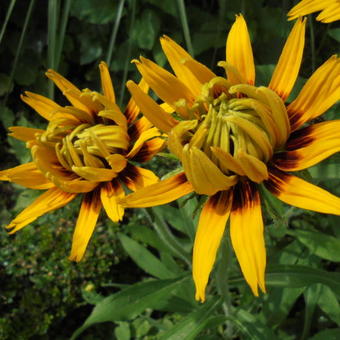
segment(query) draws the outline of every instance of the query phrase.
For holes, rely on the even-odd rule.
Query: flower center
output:
[[[271,158],[275,150],[282,148],[289,134],[289,122],[284,103],[276,93],[268,88],[243,84],[231,86],[225,78],[217,77],[203,85],[201,94],[195,101],[189,112],[194,119],[180,122],[171,132],[169,138],[169,148],[181,159],[185,172],[189,173],[189,177],[196,177],[200,166],[207,176],[216,176],[220,174],[233,179],[231,182],[235,184],[235,175],[246,176],[252,180],[259,183],[268,177],[266,164]],[[193,179],[193,185],[197,192],[206,193],[205,189]],[[222,190],[223,185],[218,187]]]

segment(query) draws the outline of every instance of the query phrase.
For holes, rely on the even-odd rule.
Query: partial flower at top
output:
[[[29,92],[22,96],[22,100],[48,121],[46,130],[15,126],[10,128],[11,136],[26,143],[31,150],[33,161],[7,170],[0,171],[0,180],[13,182],[28,188],[47,190],[25,209],[6,227],[15,233],[42,215],[66,205],[79,194],[84,195],[74,233],[70,260],[81,261],[94,229],[102,206],[111,220],[118,223],[124,215],[124,209],[116,200],[125,196],[124,185],[133,191],[158,181],[158,177],[151,171],[137,166],[130,162],[144,162],[152,158],[164,145],[164,141],[160,136],[160,132],[144,117],[137,119],[140,110],[131,98],[123,114],[116,103],[114,91],[107,65],[101,61],[100,70],[103,94],[86,89],[81,91],[71,83],[53,70],[49,70],[46,74],[56,85],[72,105],[64,107],[45,97]],[[149,89],[143,80],[138,88],[143,92]]]
[[[268,86],[255,86],[255,69],[251,45],[246,23],[240,14],[230,29],[226,45],[226,60],[217,64],[225,69],[226,77],[217,76],[208,68],[195,60],[182,48],[167,36],[161,38],[162,47],[175,74],[175,76],[151,61],[142,57],[135,63],[143,77],[160,99],[172,108],[173,114],[165,111],[133,82],[129,81],[127,85],[133,97],[143,113],[154,125],[168,134],[168,144],[170,151],[180,159],[184,171],[176,175],[126,197],[121,203],[127,207],[148,207],[167,203],[193,191],[209,197],[201,212],[193,250],[193,276],[196,287],[196,299],[204,301],[206,286],[227,221],[230,215],[230,231],[232,244],[244,276],[254,294],[258,296],[258,288],[265,292],[265,273],[266,259],[259,187],[260,182],[274,195],[284,202],[298,207],[331,214],[340,214],[340,198],[289,173],[302,170],[314,165],[334,153],[340,151],[340,120],[324,122],[302,127],[306,123],[318,117],[335,103],[340,98],[340,59],[334,56],[320,66],[306,83],[297,98],[289,104],[285,104],[297,78],[302,58],[305,36],[305,20],[298,19],[287,40]]]
[[[316,19],[316,20],[320,21],[324,23],[328,23],[340,20],[340,0],[302,0],[288,12],[289,21],[297,18],[301,16],[307,15],[316,12],[320,12]]]

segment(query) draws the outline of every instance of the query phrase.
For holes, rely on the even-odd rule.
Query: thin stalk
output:
[[[68,21],[69,15],[70,10],[71,0],[66,0],[64,4],[61,20],[60,25],[60,29],[59,38],[57,42],[57,45],[55,57],[55,69],[58,70],[60,62],[62,52],[64,43],[66,29]]]
[[[130,63],[131,54],[132,42],[132,33],[134,26],[135,22],[136,6],[136,1],[132,0],[132,8],[131,19],[129,27],[129,35],[128,46],[125,61],[123,74],[120,92],[119,99],[118,103],[121,108],[123,101],[126,88],[125,84],[127,79],[128,72],[128,68]]]
[[[58,0],[49,0],[48,3],[48,51],[47,49],[48,68],[56,69],[56,58],[57,36],[57,31],[58,9]],[[54,99],[54,86],[53,82],[49,81],[48,84],[48,94],[49,98]]]
[[[113,50],[114,48],[117,35],[119,27],[125,1],[126,0],[120,0],[118,6],[116,19],[114,25],[110,39],[108,50],[106,58],[106,62],[110,67],[112,56]]]
[[[191,267],[191,263],[190,258],[187,253],[184,252],[182,247],[176,239],[168,227],[165,221],[161,217],[154,213],[155,218],[155,222],[153,222],[151,214],[149,213],[147,209],[142,209],[149,222],[153,227],[162,241],[172,253],[183,260],[187,264],[190,269]]]
[[[227,318],[232,314],[232,300],[230,294],[230,288],[228,283],[230,271],[232,254],[232,249],[229,237],[224,237],[221,243],[221,248],[220,250],[221,256],[216,272],[216,279],[217,289],[219,293],[223,299],[223,303],[222,305],[224,313]],[[227,338],[231,338],[233,333],[233,329],[231,321],[227,321],[227,328],[226,332]]]
[[[194,57],[194,53],[190,35],[189,27],[186,12],[185,7],[184,0],[177,0],[177,2],[179,13],[183,31],[184,36],[186,43],[187,48],[189,53]]]
[[[14,6],[16,2],[16,0],[12,0],[8,7],[6,14],[6,16],[0,32],[0,45],[2,40],[2,39],[6,29],[8,22],[13,10]]]
[[[23,43],[26,33],[28,24],[31,17],[32,12],[35,2],[35,0],[31,0],[28,7],[22,31],[19,40],[16,54],[14,60],[13,64],[9,78],[9,83],[10,85],[13,80],[14,74],[16,69],[20,54],[22,49]],[[4,99],[4,106],[7,102],[9,93],[7,93]]]
[[[313,23],[313,19],[311,15],[308,15],[308,21],[310,33],[310,39],[311,53],[311,57],[312,71],[313,73],[316,67],[316,55],[315,50],[316,52],[315,45],[315,35]]]

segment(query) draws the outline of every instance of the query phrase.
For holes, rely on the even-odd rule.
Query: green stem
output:
[[[35,0],[31,0],[29,5],[27,11],[21,34],[19,40],[16,54],[14,60],[10,75],[8,84],[12,84],[11,83],[13,79],[14,75],[17,65],[22,48],[24,39],[26,34],[28,24],[31,17],[32,12],[35,2]],[[7,93],[5,98],[3,104],[4,106],[7,102],[9,93]]]
[[[184,0],[177,0],[178,8],[181,22],[184,36],[186,43],[187,48],[189,53],[194,57],[194,53],[191,40],[188,22],[185,7]]]
[[[153,209],[155,219],[154,223],[152,217],[147,209],[142,209],[147,218],[148,218],[149,222],[153,227],[162,241],[172,253],[183,260],[187,264],[190,269],[191,267],[191,263],[190,258],[181,245],[176,239],[170,230],[163,218]]]
[[[125,62],[123,74],[122,81],[119,98],[119,106],[122,106],[123,101],[126,88],[125,84],[127,79],[128,69],[130,62],[131,55],[132,41],[132,34],[134,27],[135,22],[136,6],[136,0],[132,0],[132,8],[131,19],[129,29],[129,34],[128,47],[127,52],[125,58]]]
[[[8,22],[9,19],[12,13],[14,6],[16,2],[16,0],[12,0],[7,10],[5,19],[1,29],[0,36],[0,45],[2,40],[2,39],[6,29]]]
[[[126,0],[120,0],[119,4],[118,5],[117,13],[115,22],[110,39],[108,50],[106,58],[106,62],[110,68],[113,50],[115,45],[115,43],[119,27],[125,1]]]

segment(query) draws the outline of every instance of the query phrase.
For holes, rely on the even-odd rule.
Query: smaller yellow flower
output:
[[[72,105],[63,107],[51,100],[40,95],[29,92],[22,96],[22,100],[48,121],[46,130],[15,126],[10,128],[12,137],[25,142],[27,147],[31,150],[33,161],[10,169],[0,171],[0,180],[13,182],[31,189],[48,189],[14,219],[7,227],[11,234],[16,232],[46,213],[65,206],[79,194],[84,195],[74,233],[70,260],[81,261],[103,206],[111,221],[117,222],[121,220],[124,214],[124,209],[116,200],[125,197],[124,186],[133,191],[156,182],[158,178],[154,173],[132,164],[136,162],[142,163],[152,158],[164,145],[164,141],[160,137],[160,132],[145,118],[136,119],[140,111],[132,98],[123,113],[115,102],[115,94],[107,65],[103,62],[99,64],[103,94],[86,89],[81,91],[75,86],[53,70],[49,70],[46,74],[56,85]],[[147,92],[148,87],[143,80],[139,85],[141,90]]]
[[[324,23],[328,23],[340,20],[340,0],[302,0],[288,12],[288,20],[292,20],[302,16],[321,11],[319,15],[315,19]]]

